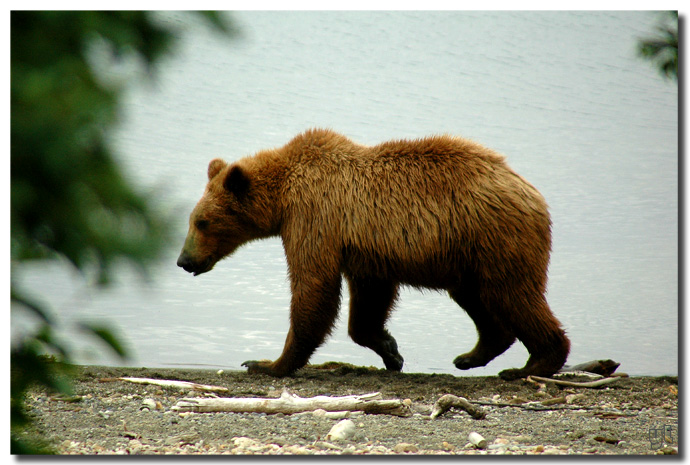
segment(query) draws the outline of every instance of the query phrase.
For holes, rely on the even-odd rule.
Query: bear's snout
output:
[[[195,260],[185,252],[182,252],[179,257],[177,261],[177,265],[195,276],[210,270],[209,263],[209,259],[202,262],[199,262]]]
[[[182,267],[185,271],[189,272],[193,272],[194,268],[193,263],[189,256],[184,253],[181,253],[177,261],[177,266]]]

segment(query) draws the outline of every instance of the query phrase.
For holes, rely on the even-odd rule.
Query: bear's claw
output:
[[[477,358],[471,355],[467,354],[463,354],[458,356],[454,359],[453,363],[458,369],[465,370],[478,367],[485,366],[487,362],[483,361],[477,360]]]
[[[261,362],[254,360],[249,360],[251,361],[246,361],[241,364],[241,366],[243,366],[247,368],[249,373],[257,373],[264,372]]]
[[[276,377],[281,377],[286,375],[290,373],[280,373],[275,371],[272,367],[272,361],[263,361],[249,360],[251,361],[246,361],[241,364],[242,366],[247,367],[247,372],[251,374],[264,374]]]

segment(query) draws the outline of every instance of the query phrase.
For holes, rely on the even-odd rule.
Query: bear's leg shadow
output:
[[[470,285],[464,285],[449,290],[449,295],[457,304],[461,306],[472,319],[475,324],[478,334],[478,340],[475,346],[470,352],[457,356],[453,362],[456,367],[463,370],[484,366],[496,357],[506,351],[514,342],[517,337],[490,311],[485,306],[480,300],[476,286]]]
[[[261,361],[248,361],[241,364],[247,367],[249,373],[262,373],[279,377],[290,375],[296,370],[306,365],[311,355],[325,340],[333,328],[338,312],[340,301],[341,278],[340,273],[336,272],[329,275],[307,276],[300,279],[292,278],[292,297],[290,313],[290,327],[281,356],[273,362]]]
[[[401,371],[404,362],[403,357],[399,354],[396,341],[385,328],[386,321],[389,316],[397,296],[398,287],[396,283],[375,278],[361,277],[353,277],[347,276],[350,292],[350,307],[348,331],[351,338],[355,343],[373,350],[382,358],[387,370]]]

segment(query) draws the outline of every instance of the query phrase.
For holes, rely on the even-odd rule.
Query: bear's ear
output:
[[[209,164],[208,169],[208,179],[210,180],[214,178],[227,164],[221,159],[217,158],[212,160]]]
[[[250,180],[244,170],[238,166],[232,166],[225,178],[223,185],[225,189],[234,194],[241,200],[248,192],[250,185]]]

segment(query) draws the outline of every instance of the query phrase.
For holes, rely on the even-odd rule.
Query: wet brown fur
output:
[[[436,136],[415,140],[396,140],[373,146],[362,146],[331,130],[313,129],[299,135],[281,148],[263,151],[229,165],[217,159],[210,162],[207,190],[190,216],[190,230],[178,264],[197,274],[209,271],[217,261],[233,252],[240,245],[254,239],[278,235],[282,238],[291,279],[291,325],[282,356],[274,362],[246,362],[251,371],[284,376],[305,365],[316,348],[323,342],[333,327],[340,301],[341,276],[345,276],[351,293],[349,332],[354,341],[379,353],[388,369],[400,370],[403,362],[395,341],[384,328],[401,284],[423,288],[444,289],[474,319],[480,338],[473,350],[454,359],[460,369],[482,366],[505,351],[518,338],[527,348],[531,356],[524,368],[502,371],[501,376],[510,380],[531,374],[549,376],[561,368],[567,357],[570,342],[544,299],[551,243],[550,220],[545,200],[534,187],[508,167],[502,156],[476,143],[458,137]]]

